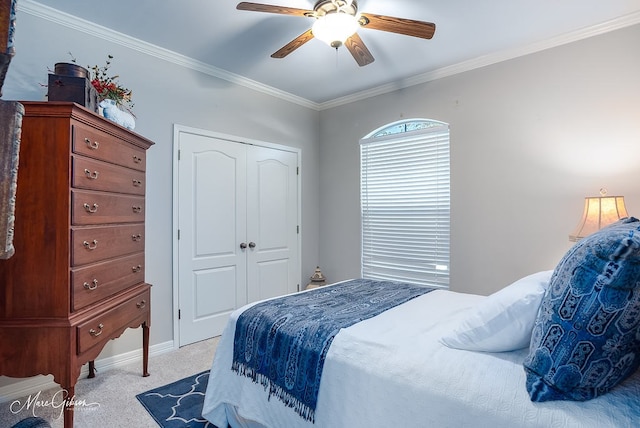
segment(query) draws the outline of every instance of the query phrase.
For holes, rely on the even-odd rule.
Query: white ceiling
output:
[[[375,63],[359,68],[345,47],[336,51],[318,40],[312,40],[283,59],[271,59],[270,55],[309,28],[314,22],[309,18],[236,10],[236,0],[36,0],[41,4],[125,34],[260,84],[298,97],[320,106],[346,99],[405,86],[462,70],[477,67],[640,22],[640,0],[358,0],[359,11],[433,22],[437,25],[433,39],[427,40],[362,28],[359,34],[375,58]],[[316,0],[260,0],[256,2],[311,10]]]

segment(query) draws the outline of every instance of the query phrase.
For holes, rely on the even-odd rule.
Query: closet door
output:
[[[250,302],[291,293],[297,291],[298,283],[297,279],[299,262],[298,258],[297,189],[297,153],[258,146],[247,146],[247,237],[249,241],[247,251],[247,266],[248,298]]]
[[[232,311],[247,303],[246,270],[246,251],[240,248],[240,243],[246,242],[246,149],[244,145],[202,135],[182,133],[180,137],[179,184],[179,207],[178,276],[180,346],[209,338],[221,334]]]
[[[180,346],[209,338],[221,334],[232,311],[249,302],[298,291],[300,272],[298,228],[298,156],[296,152],[235,142],[206,135],[183,132],[179,135],[178,188],[178,226],[179,230],[178,251],[178,294]]]

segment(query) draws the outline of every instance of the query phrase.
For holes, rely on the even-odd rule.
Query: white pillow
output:
[[[452,330],[441,338],[440,342],[449,347],[459,349],[475,351],[496,352],[506,352],[528,347],[530,343],[532,329],[544,294],[550,280],[553,271],[543,271],[522,278],[489,296],[476,307],[472,309],[470,314],[457,325],[453,326]]]

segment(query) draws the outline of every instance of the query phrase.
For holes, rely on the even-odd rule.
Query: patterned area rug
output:
[[[155,389],[137,395],[136,397],[159,425],[163,428],[218,428],[207,421],[201,416],[204,398],[209,376],[209,371],[203,372]]]

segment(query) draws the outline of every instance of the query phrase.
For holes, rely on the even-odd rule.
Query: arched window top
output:
[[[411,119],[388,124],[372,132],[360,141],[361,263],[361,274],[363,278],[400,281],[443,288],[449,288],[450,194],[450,145],[449,124],[437,121],[424,119]]]
[[[376,138],[405,133],[416,131],[442,127],[448,127],[447,123],[439,121],[426,119],[407,119],[388,124],[375,130],[364,138],[365,139]]]

